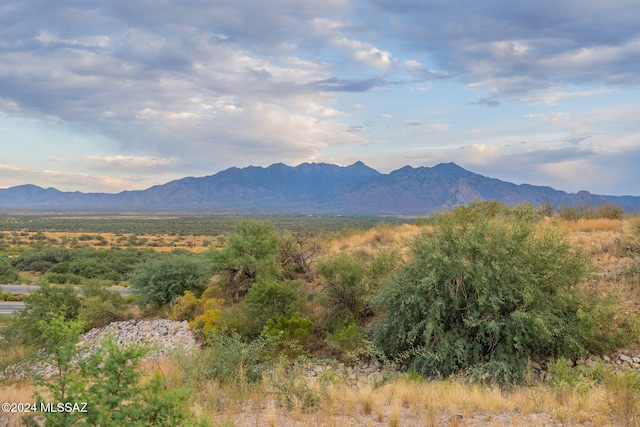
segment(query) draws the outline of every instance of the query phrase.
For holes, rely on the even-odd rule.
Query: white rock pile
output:
[[[84,355],[91,354],[97,350],[105,337],[112,336],[116,344],[122,347],[127,347],[131,345],[143,345],[148,346],[152,349],[145,359],[156,359],[164,357],[179,349],[190,352],[197,348],[197,343],[186,321],[180,322],[163,319],[152,319],[150,320],[131,320],[112,323],[104,327],[91,330],[84,334],[81,339],[79,345],[87,348]]]
[[[169,356],[177,350],[188,352],[196,351],[198,345],[186,321],[180,322],[163,319],[151,319],[149,320],[131,320],[112,323],[104,327],[93,329],[82,335],[78,345],[82,350],[77,357],[81,359],[98,351],[102,342],[107,336],[111,336],[116,344],[123,348],[133,345],[142,345],[150,347],[150,351],[143,360],[151,360]],[[10,366],[0,373],[0,380],[20,381],[30,378],[34,373],[44,377],[48,377],[54,374],[55,370],[53,366],[44,362],[33,363],[21,362],[15,365]]]

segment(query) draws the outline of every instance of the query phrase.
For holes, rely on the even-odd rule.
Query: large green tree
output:
[[[584,307],[576,286],[587,274],[586,258],[572,249],[567,240],[553,231],[532,223],[510,218],[488,218],[482,215],[461,219],[454,215],[441,215],[433,231],[427,231],[412,242],[413,259],[392,283],[382,289],[376,300],[384,313],[374,329],[375,342],[388,356],[402,359],[413,368],[429,377],[448,376],[455,373],[468,373],[479,379],[490,379],[505,383],[517,383],[523,379],[530,358],[543,358],[555,356],[576,356],[584,351],[587,322],[581,322]]]
[[[209,255],[212,260],[214,271],[221,276],[226,293],[235,299],[244,297],[253,283],[260,279],[269,279],[280,278],[282,271],[282,264],[280,258],[282,243],[282,237],[269,222],[253,220],[242,220],[237,223],[234,231],[227,236],[224,248],[220,251],[210,250]]]

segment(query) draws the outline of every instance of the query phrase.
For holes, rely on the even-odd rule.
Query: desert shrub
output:
[[[78,316],[78,320],[82,322],[85,330],[105,326],[112,322],[124,320],[127,318],[126,308],[127,304],[124,299],[119,293],[107,290],[108,282],[93,279],[88,281],[83,287],[83,293],[84,297],[81,301],[81,305]]]
[[[189,323],[189,327],[197,330],[205,336],[207,336],[220,328],[220,319],[221,309],[223,301],[215,298],[208,298],[203,301],[202,313],[195,317],[193,321]]]
[[[558,216],[563,219],[569,221],[575,221],[581,218],[581,213],[578,207],[573,206],[569,206],[563,205],[558,208],[557,211]]]
[[[81,350],[77,345],[81,328],[79,323],[66,321],[58,315],[49,322],[42,322],[44,358],[55,366],[56,374],[50,379],[35,377],[36,390],[35,395],[38,407],[45,402],[86,402],[85,411],[46,411],[39,413],[39,420],[29,414],[24,420],[27,425],[64,426],[147,426],[155,425],[172,426],[183,426],[206,425],[203,420],[194,422],[188,406],[188,394],[186,390],[177,388],[167,389],[163,377],[156,373],[146,382],[140,364],[149,349],[137,346],[121,348],[109,337],[102,342],[98,351],[74,363]]]
[[[450,212],[443,214],[446,217],[453,216],[458,222],[467,222],[474,221],[479,218],[488,219],[496,217],[504,208],[505,206],[496,201],[476,201],[466,205],[455,206]]]
[[[291,280],[283,281],[268,278],[266,279],[260,279],[253,284],[245,298],[245,303],[248,308],[250,313],[256,320],[256,326],[261,330],[268,320],[273,319],[279,316],[289,317],[301,307],[304,301],[302,290],[302,284],[298,281]]]
[[[355,322],[351,322],[351,323],[337,327],[335,331],[326,335],[326,342],[329,346],[338,350],[344,353],[348,352],[352,352],[363,346],[363,342],[359,327]]]
[[[465,218],[442,215],[434,232],[425,232],[412,243],[413,259],[393,282],[383,288],[376,298],[383,314],[373,329],[375,342],[389,357],[404,358],[408,365],[428,377],[448,376],[460,372],[471,374],[477,379],[494,380],[504,383],[517,383],[523,380],[529,359],[561,356],[574,357],[584,352],[587,325],[580,322],[581,298],[575,287],[587,274],[585,257],[572,250],[567,240],[556,232],[506,217],[494,220],[480,217],[470,222]]]
[[[282,357],[274,367],[265,374],[266,387],[270,395],[274,396],[279,405],[283,406],[288,410],[294,410],[309,411],[318,406],[322,401],[330,399],[330,391],[332,383],[331,379],[327,377],[320,377],[318,381],[311,382],[306,379],[304,373],[305,366],[304,360],[294,359],[289,359]]]
[[[389,277],[393,277],[396,273],[397,269],[402,266],[402,259],[400,254],[397,250],[389,249],[384,249],[374,253],[367,266],[367,275],[368,279],[364,286],[373,290],[386,281]]]
[[[239,334],[215,330],[206,337],[206,347],[193,355],[184,354],[178,357],[178,363],[183,373],[183,381],[188,384],[201,385],[209,382],[218,381],[222,383],[239,385],[243,383],[260,381],[264,372],[268,369],[273,362],[275,354],[275,340],[261,337],[246,342]]]
[[[261,331],[254,316],[251,314],[249,309],[244,300],[226,307],[221,309],[219,322],[220,328],[247,338],[252,337],[256,337]]]
[[[204,301],[194,295],[194,293],[190,291],[186,291],[184,295],[176,297],[175,302],[172,308],[172,317],[176,320],[184,320],[191,321],[196,317],[203,312]]]
[[[599,218],[614,219],[620,219],[623,217],[624,211],[622,207],[616,205],[608,204],[608,203],[598,207],[597,211],[597,215]]]
[[[231,298],[237,300],[245,296],[251,286],[258,278],[276,278],[281,275],[282,267],[278,258],[282,247],[282,239],[271,223],[252,220],[244,220],[237,223],[234,231],[226,237],[225,246],[221,251],[211,250],[207,252],[212,262],[214,272],[220,274],[222,279],[222,285]]]
[[[198,331],[205,336],[219,329],[220,310],[216,308],[203,309],[205,310],[201,314],[195,317],[193,321],[189,322],[189,327]]]
[[[263,336],[278,338],[283,341],[288,342],[293,342],[302,345],[310,338],[313,331],[313,321],[306,317],[302,316],[298,313],[295,313],[289,317],[278,316],[267,321],[263,331]]]
[[[19,274],[17,270],[13,266],[10,261],[5,256],[0,259],[0,284],[13,284],[19,282]]]
[[[308,232],[297,231],[292,233],[287,231],[283,234],[280,255],[280,263],[285,269],[299,273],[303,273],[306,278],[309,279],[313,278],[312,265],[316,254],[319,250],[319,244],[312,238]]]
[[[42,322],[46,323],[55,317],[60,317],[66,321],[77,320],[81,305],[81,301],[73,287],[69,286],[51,286],[46,284],[41,286],[35,291],[24,297],[25,308],[17,313],[15,319],[9,327],[15,331],[15,335],[24,343],[29,344],[40,344],[43,332],[41,328]]]
[[[575,221],[579,219],[595,219],[599,218],[612,219],[621,219],[624,213],[623,209],[619,206],[607,203],[596,207],[584,205],[570,206],[563,205],[558,208],[557,213],[562,219],[570,221]]]
[[[20,254],[21,255],[12,261],[15,268],[21,271],[31,271],[44,273],[55,264],[67,261],[69,261],[71,257],[69,250],[64,248],[47,248],[43,249],[33,249]]]
[[[156,307],[172,304],[177,296],[183,295],[187,291],[192,291],[197,297],[205,290],[210,274],[210,270],[205,262],[195,256],[179,255],[168,255],[145,263],[139,266],[130,282],[135,292],[140,295],[138,303],[143,306],[149,304]]]
[[[529,222],[534,222],[538,221],[542,219],[544,215],[541,211],[535,208],[532,204],[528,203],[524,203],[511,206],[505,206],[502,211],[503,215],[509,217],[513,217],[517,219]]]
[[[52,273],[56,273],[63,274],[68,272],[69,266],[70,263],[65,261],[66,262],[62,262],[52,265],[48,270],[48,272]]]
[[[353,255],[340,254],[331,257],[319,263],[317,269],[318,273],[325,279],[323,290],[328,300],[328,317],[327,321],[331,329],[336,323],[347,321],[352,318],[358,319],[363,315],[367,300],[366,283],[366,268],[363,260]]]
[[[14,295],[13,293],[9,292],[0,292],[0,301],[17,301],[21,300],[22,297],[19,295]]]
[[[590,354],[606,354],[635,343],[632,340],[638,340],[640,329],[640,317],[635,313],[620,312],[621,302],[612,296],[604,297],[589,292],[581,299],[582,307],[578,314],[581,323],[584,327],[584,347]]]
[[[68,273],[56,273],[48,272],[41,276],[38,280],[38,284],[42,285],[43,284],[66,285],[67,284],[74,285],[78,285],[82,283],[84,279],[81,277],[74,274]]]

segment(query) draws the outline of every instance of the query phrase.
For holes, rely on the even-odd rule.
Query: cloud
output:
[[[340,121],[346,115],[335,104],[339,93],[363,93],[387,85],[378,72],[390,68],[394,59],[388,51],[354,36],[359,31],[340,21],[352,6],[345,0],[312,0],[302,3],[292,0],[276,0],[267,4],[251,0],[240,0],[227,5],[188,0],[184,2],[170,0],[161,4],[119,1],[90,6],[74,2],[60,2],[37,8],[31,1],[11,2],[0,22],[0,110],[11,115],[65,124],[84,134],[98,134],[112,145],[107,151],[112,155],[87,158],[89,168],[114,171],[140,167],[148,171],[188,169],[203,174],[223,167],[279,161],[303,161],[313,158],[323,147],[366,142],[353,132],[353,124]],[[354,68],[368,70],[369,77],[341,77],[330,62],[305,54],[307,48],[345,52]],[[317,28],[320,16],[326,33],[313,33],[310,29]],[[146,159],[172,159],[168,164],[146,163]]]
[[[363,79],[342,79],[334,77],[330,78],[308,83],[307,86],[325,91],[346,92],[365,92],[370,90],[375,87],[380,86],[382,82],[378,78]]]
[[[490,98],[481,98],[474,104],[479,105],[483,105],[490,108],[494,107],[498,107],[500,105],[500,101]]]
[[[546,104],[551,106],[556,105],[559,101],[576,97],[588,97],[594,95],[605,93],[610,91],[601,89],[600,90],[580,91],[567,91],[548,89],[536,91],[523,99],[524,102],[534,105]]]
[[[393,66],[393,58],[391,52],[379,48],[373,44],[368,42],[353,39],[346,35],[352,28],[340,22],[322,18],[318,18],[313,21],[312,29],[315,35],[326,39],[330,45],[343,50],[347,52],[353,60],[383,70],[387,70]]]
[[[151,184],[143,179],[134,177],[126,178],[102,175],[94,175],[83,173],[71,173],[54,170],[39,170],[26,167],[0,164],[0,180],[4,188],[22,185],[26,183],[32,183],[46,188],[53,187],[63,191],[77,191],[120,192],[123,188],[132,189],[141,189],[149,187]]]
[[[431,123],[427,124],[419,122],[407,122],[406,125],[408,125],[411,129],[420,131],[425,132],[443,132],[449,130],[450,126],[445,123]]]
[[[586,190],[596,194],[619,195],[639,195],[635,183],[640,181],[640,173],[633,165],[640,161],[640,148],[625,147],[621,149],[597,150],[585,149],[577,146],[557,149],[539,149],[515,153],[496,146],[467,146],[458,148],[457,163],[477,173],[517,183],[527,183],[535,185],[544,185],[570,192]],[[611,174],[612,168],[616,168],[617,173]]]
[[[177,162],[178,158],[153,158],[146,156],[125,156],[121,155],[101,156],[90,155],[84,157],[84,160],[89,163],[91,167],[95,169],[112,170],[121,170],[134,171],[138,173],[142,172],[142,170],[160,170]]]
[[[445,2],[438,0],[368,0],[377,9],[381,17],[388,16],[388,22],[402,39],[417,52],[424,52],[452,76],[467,83],[470,88],[486,91],[493,97],[504,97],[523,99],[538,91],[544,91],[551,87],[561,89],[540,98],[533,97],[534,101],[552,103],[571,94],[561,88],[586,86],[623,87],[640,86],[640,28],[637,24],[640,19],[640,9],[633,0],[613,0],[609,2],[573,0],[559,2],[548,0],[534,3],[491,0],[479,2]]]

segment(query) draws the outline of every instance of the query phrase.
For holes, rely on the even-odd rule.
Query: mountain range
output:
[[[595,195],[585,191],[569,193],[548,187],[525,184],[518,185],[473,173],[453,163],[445,163],[430,167],[404,167],[384,175],[359,161],[346,167],[323,163],[306,163],[293,167],[278,163],[265,168],[261,167],[231,168],[209,176],[184,178],[138,191],[124,191],[116,194],[100,193],[63,192],[53,188],[46,189],[33,185],[23,185],[0,190],[0,209],[63,210],[73,209],[94,210],[146,210],[159,211],[170,210],[228,212],[371,214],[398,215],[422,215],[478,200],[494,200],[510,205],[527,202],[536,206],[547,202],[556,207],[563,205],[584,205],[595,206],[607,203],[619,205],[629,212],[640,212],[640,196],[611,196]]]

